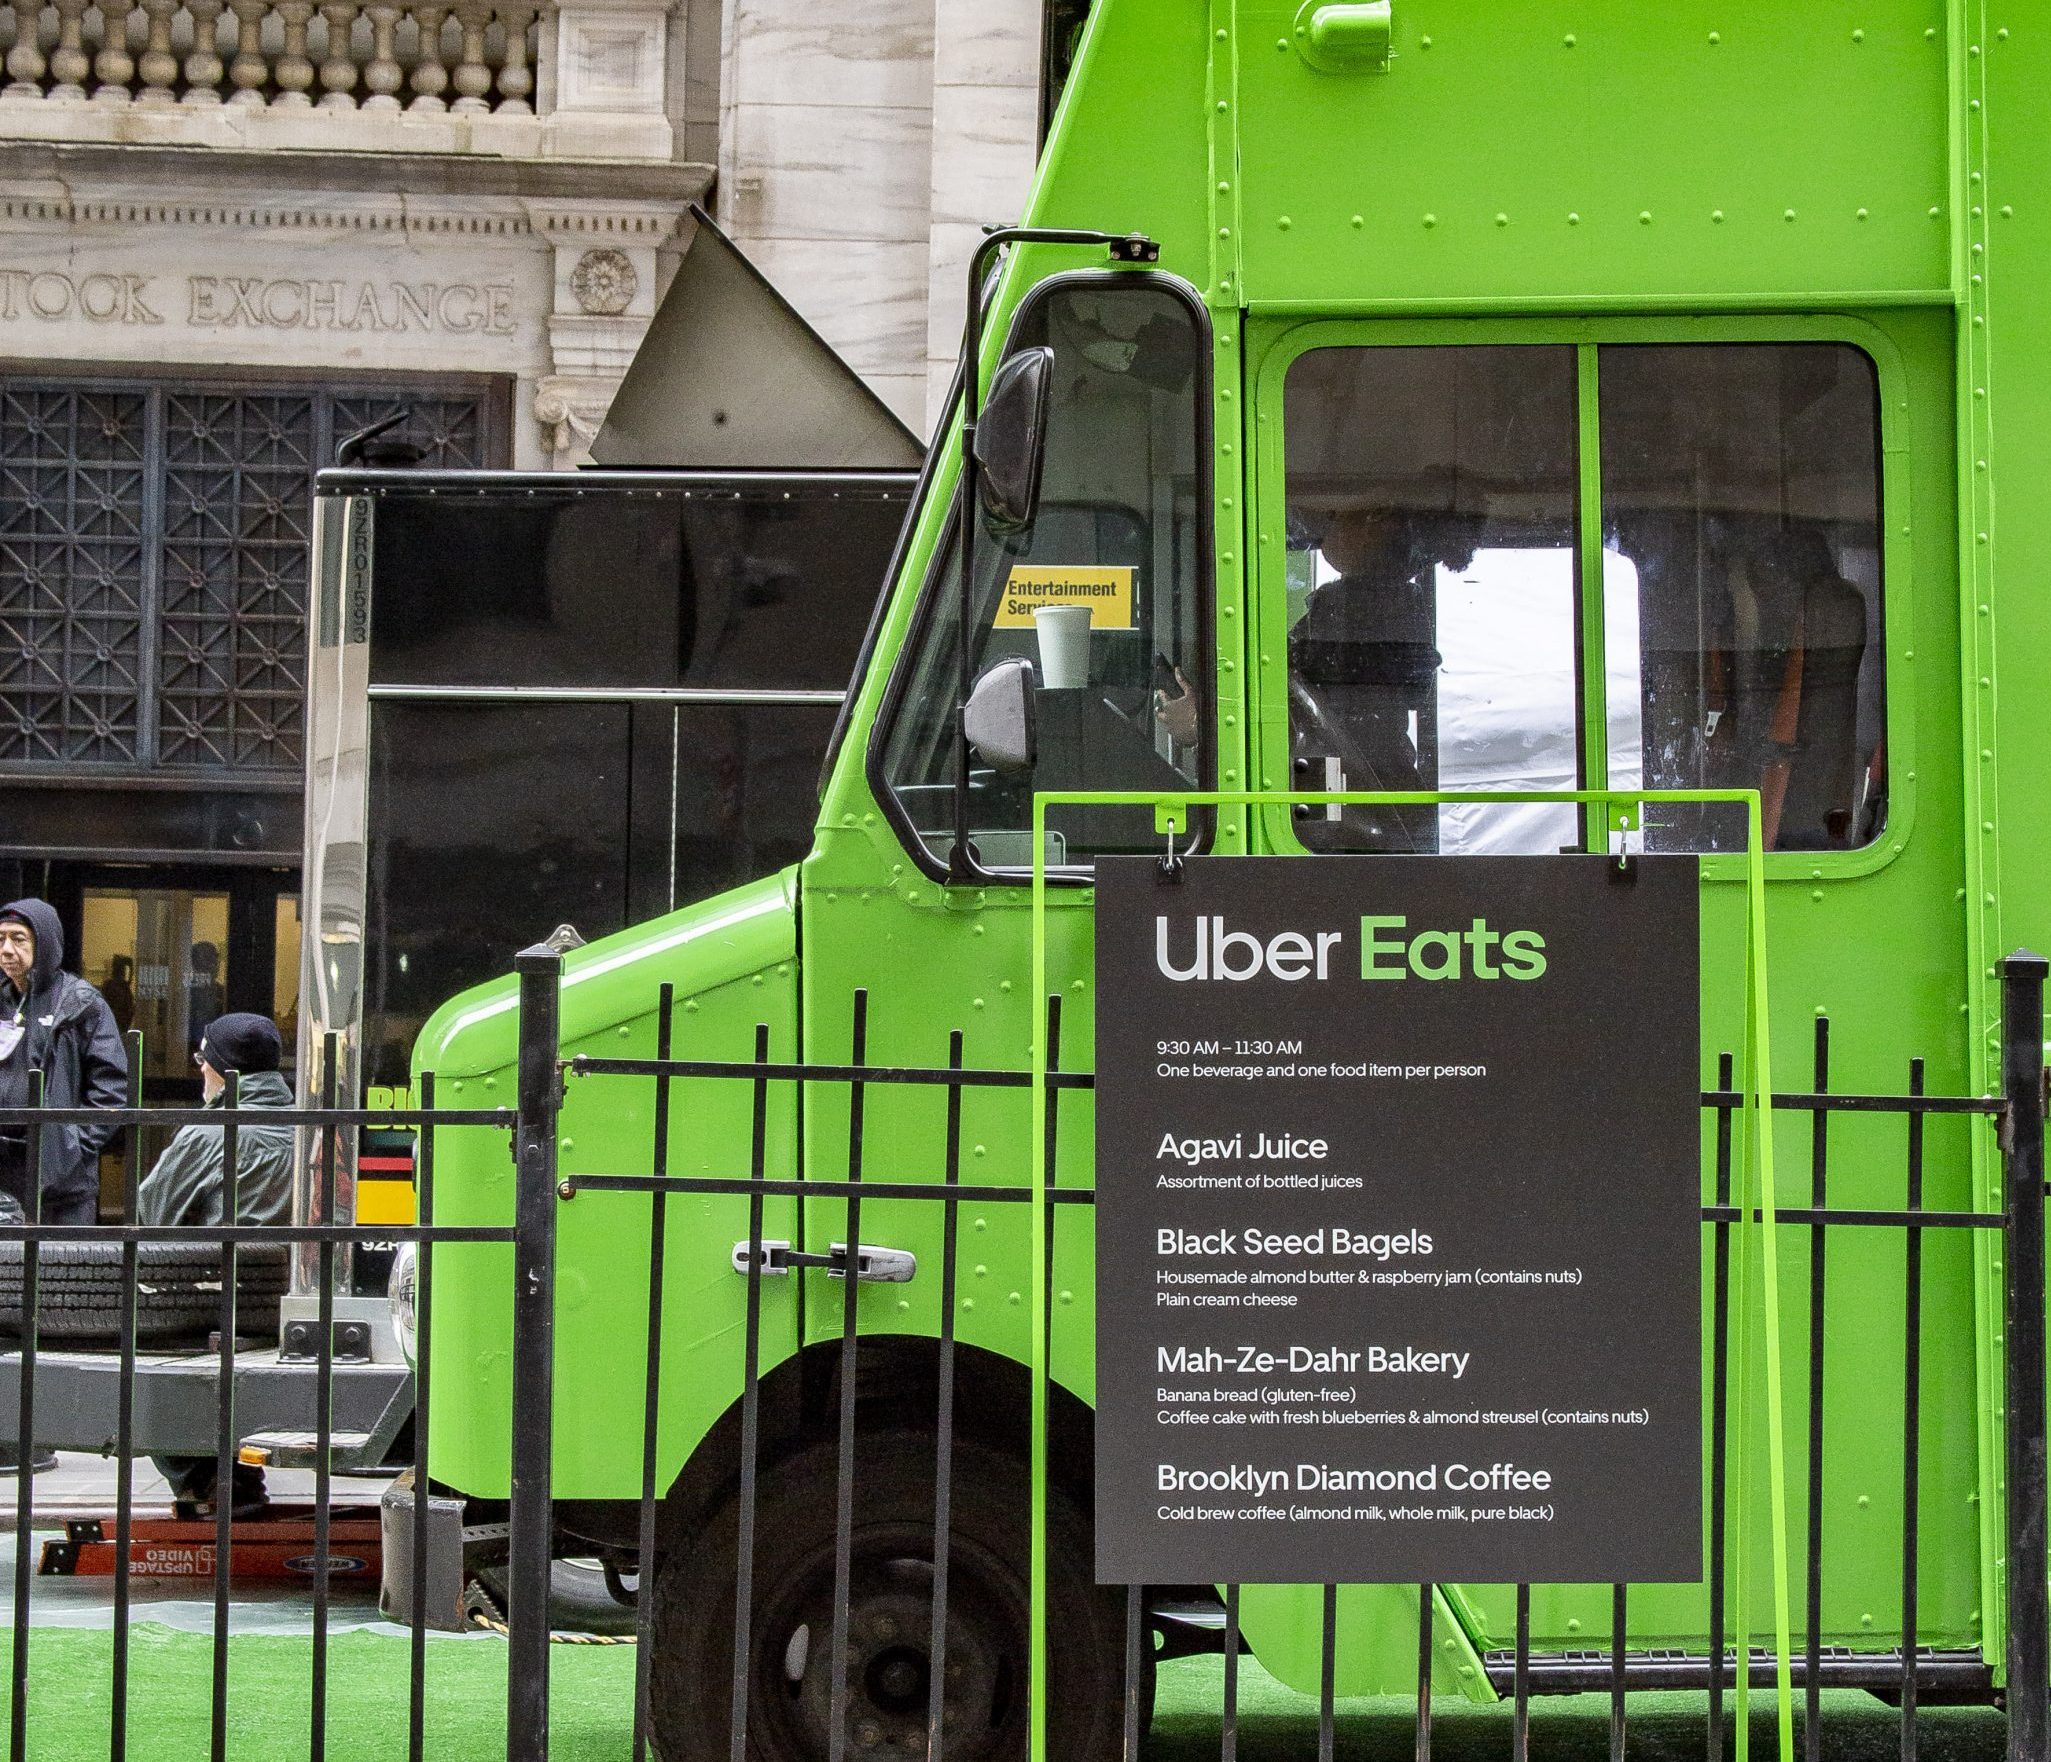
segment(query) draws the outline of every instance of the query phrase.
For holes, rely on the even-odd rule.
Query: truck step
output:
[[[240,1447],[239,1460],[246,1465],[260,1468],[314,1469],[319,1466],[318,1437],[314,1430],[277,1430],[254,1433],[245,1439]],[[329,1434],[329,1469],[334,1472],[353,1472],[372,1465],[366,1459],[373,1434],[363,1431],[334,1431]]]

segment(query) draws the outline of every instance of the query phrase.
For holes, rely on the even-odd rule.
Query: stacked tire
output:
[[[76,1346],[119,1343],[126,1279],[123,1245],[115,1242],[46,1240],[39,1251],[38,1342]],[[145,1242],[137,1245],[136,1338],[139,1346],[205,1339],[219,1324],[224,1255],[219,1242]],[[275,1334],[279,1324],[279,1304],[289,1285],[289,1247],[279,1242],[243,1244],[237,1252],[236,1333],[247,1338]],[[0,1330],[17,1335],[22,1329],[24,1244],[0,1241]]]

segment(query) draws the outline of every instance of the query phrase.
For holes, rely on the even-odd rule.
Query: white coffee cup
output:
[[[1087,605],[1059,604],[1035,608],[1032,615],[1037,638],[1043,687],[1047,689],[1077,689],[1088,684],[1090,635],[1092,611]]]

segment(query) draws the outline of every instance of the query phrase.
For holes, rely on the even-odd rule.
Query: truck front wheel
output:
[[[933,1654],[935,1444],[931,1435],[896,1430],[858,1438],[855,1460],[844,1726],[850,1755],[894,1759],[925,1758]],[[832,1722],[837,1446],[828,1439],[762,1471],[754,1525],[751,1630],[746,1661],[747,1755],[762,1762],[823,1762]],[[1027,1472],[1017,1461],[965,1441],[953,1454],[943,1730],[950,1762],[1012,1762],[1026,1753],[1029,1613]],[[664,1762],[697,1762],[730,1754],[740,1497],[736,1488],[668,1547],[655,1580],[654,1739]],[[1051,1488],[1048,1495],[1049,1754],[1084,1762],[1108,1762],[1119,1754],[1122,1728],[1122,1597],[1092,1583],[1088,1525],[1069,1497]]]

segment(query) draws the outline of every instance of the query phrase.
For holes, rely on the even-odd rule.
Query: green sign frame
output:
[[[1648,804],[1735,804],[1746,812],[1746,1008],[1741,1093],[1743,1174],[1737,1185],[1738,1235],[1736,1304],[1742,1327],[1759,1324],[1764,1365],[1769,1519],[1772,1558],[1776,1713],[1780,1762],[1793,1762],[1790,1584],[1777,1230],[1772,1225],[1778,1209],[1771,1124],[1771,1057],[1761,794],[1752,789],[1638,790],[1252,792],[1243,790],[1037,792],[1033,795],[1032,950],[1034,997],[1046,997],[1047,812],[1050,807],[1151,807],[1167,848],[1189,831],[1193,808],[1564,804],[1603,810],[1599,824],[1622,834],[1643,823],[1639,811]],[[1047,1762],[1046,1653],[1047,1511],[1049,1380],[1046,1281],[1031,1282],[1030,1717],[1029,1762]],[[1737,1353],[1739,1423],[1728,1547],[1734,1562],[1729,1596],[1737,1614],[1736,1657],[1750,1655],[1745,1515],[1749,1501],[1750,1353]],[[1043,1266],[1047,1247],[1047,1159],[1033,1156],[1029,1265]],[[1043,1122],[1048,1104],[1048,1064],[1043,1012],[1033,1011],[1031,1118]],[[1749,1758],[1749,1668],[1733,1672],[1735,1762]],[[1760,1293],[1756,1319],[1748,1290],[1755,1258]]]

